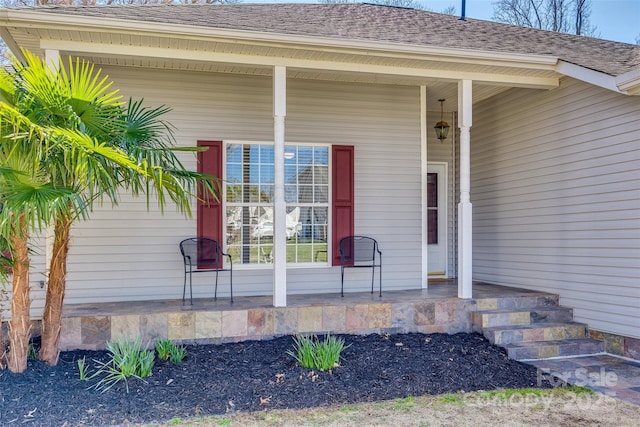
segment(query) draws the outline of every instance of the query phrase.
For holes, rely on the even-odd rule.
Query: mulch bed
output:
[[[175,417],[185,418],[226,413],[232,411],[258,411],[276,408],[300,408],[374,401],[427,394],[523,387],[546,388],[552,387],[547,379],[540,381],[536,368],[508,358],[502,349],[488,343],[480,334],[415,334],[343,336],[350,347],[344,351],[341,366],[330,372],[316,372],[299,367],[286,351],[292,348],[293,338],[289,336],[266,341],[251,341],[218,345],[187,345],[187,358],[178,365],[156,360],[152,376],[144,379],[130,379],[128,395],[122,382],[103,393],[89,387],[97,381],[80,381],[76,360],[83,357],[88,361],[109,359],[105,351],[81,351],[63,352],[57,367],[47,367],[37,360],[30,360],[28,370],[22,375],[0,370],[0,425],[61,426],[91,425],[98,426],[165,421]]]

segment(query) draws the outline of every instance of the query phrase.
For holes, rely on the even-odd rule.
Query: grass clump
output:
[[[158,358],[162,360],[168,360],[172,363],[177,364],[181,362],[186,356],[186,351],[183,345],[178,345],[170,339],[158,339],[155,343],[155,349],[158,354]]]
[[[295,358],[298,364],[303,367],[323,371],[328,371],[338,366],[340,357],[342,351],[351,345],[345,345],[345,340],[328,334],[321,340],[316,336],[302,335],[294,337],[294,349],[286,352]]]
[[[99,376],[103,376],[94,387],[98,390],[105,392],[119,382],[124,380],[126,387],[127,394],[129,392],[127,379],[131,377],[140,378],[140,379],[151,375],[155,359],[154,352],[145,350],[139,337],[134,340],[120,337],[115,341],[109,341],[107,344],[107,350],[111,354],[110,359],[106,362],[95,361],[101,366],[98,370],[92,377]]]
[[[79,373],[79,379],[83,381],[87,381],[90,378],[88,374],[89,374],[89,369],[87,364],[86,363],[86,359],[87,358],[83,357],[82,358],[77,360],[77,365]]]

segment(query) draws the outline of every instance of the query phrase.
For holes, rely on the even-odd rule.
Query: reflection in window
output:
[[[226,144],[226,246],[235,263],[250,264],[272,263],[273,232],[274,146],[265,144]],[[327,262],[327,230],[329,206],[328,160],[329,152],[328,146],[285,145],[285,199],[287,206],[286,213],[287,263]]]

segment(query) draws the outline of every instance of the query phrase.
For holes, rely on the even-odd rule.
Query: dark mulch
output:
[[[129,394],[122,383],[103,393],[89,388],[94,382],[80,381],[76,359],[84,357],[88,360],[107,360],[106,352],[83,351],[63,352],[57,367],[46,367],[40,361],[31,360],[27,372],[18,375],[0,370],[0,425],[61,426],[89,425],[94,426],[148,422],[225,413],[229,411],[254,411],[276,408],[299,408],[373,401],[419,395],[504,388],[538,387],[549,388],[551,383],[546,379],[540,384],[536,368],[509,359],[502,349],[491,345],[479,334],[413,334],[354,336],[344,336],[350,347],[344,351],[342,364],[332,372],[314,372],[297,366],[293,358],[285,353],[292,348],[292,337],[283,337],[267,341],[252,341],[219,345],[187,346],[188,356],[180,365],[157,360],[151,378],[129,380]]]

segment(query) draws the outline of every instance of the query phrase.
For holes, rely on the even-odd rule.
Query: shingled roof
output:
[[[640,46],[599,39],[534,29],[468,18],[464,21],[455,16],[414,9],[355,3],[351,4],[307,4],[157,5],[79,6],[54,6],[36,8],[39,12],[162,23],[179,24],[200,27],[228,29],[269,33],[398,43],[421,46],[470,49],[504,53],[549,55],[573,64],[614,76],[628,72],[640,66]]]

